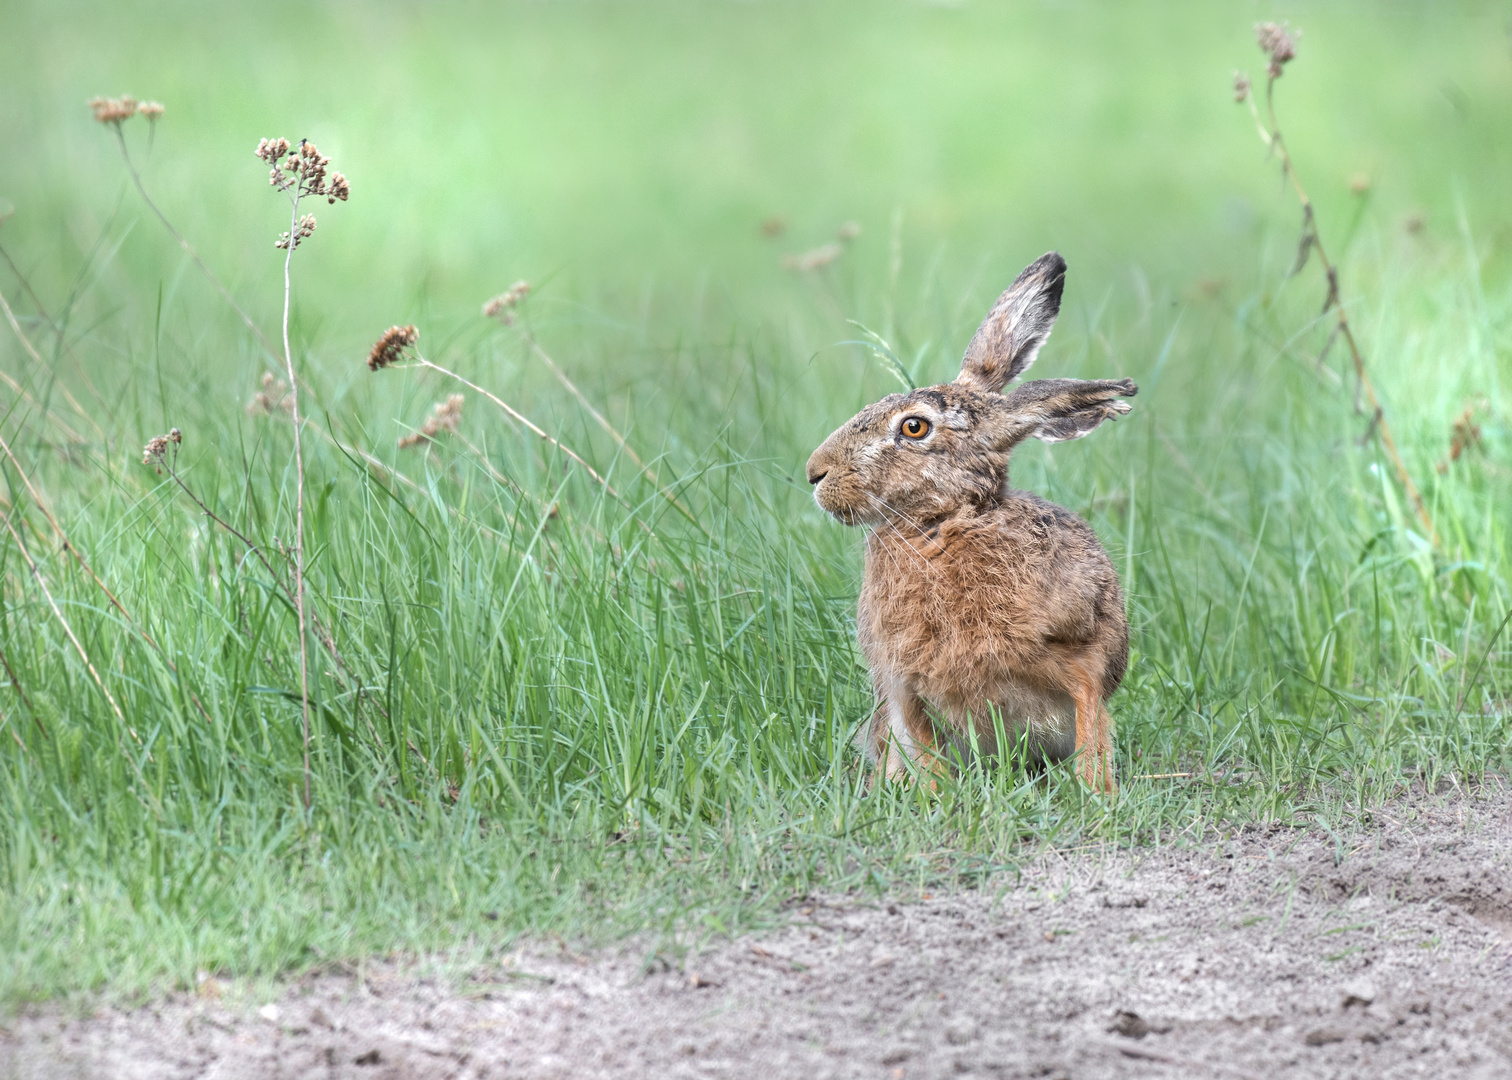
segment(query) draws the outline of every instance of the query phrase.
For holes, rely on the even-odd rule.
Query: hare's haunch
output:
[[[903,778],[909,758],[931,772],[944,769],[943,743],[980,747],[994,752],[999,731],[1052,762],[1079,754],[1080,775],[1096,790],[1115,791],[1108,699],[1119,686],[1128,660],[1128,635],[1123,600],[1113,565],[1092,530],[1070,511],[1009,487],[1008,466],[1012,447],[1030,436],[1051,443],[1082,437],[1105,420],[1130,412],[1133,381],[1039,380],[1002,390],[1034,361],[1058,314],[1066,266],[1054,251],[1032,263],[1000,297],[969,344],[956,382],[888,396],[852,418],[813,452],[806,469],[819,506],[845,524],[869,527],[857,627],[879,702],[865,737],[867,751],[887,779]]]

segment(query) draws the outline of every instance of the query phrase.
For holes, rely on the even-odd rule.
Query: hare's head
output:
[[[996,302],[968,346],[956,382],[890,395],[862,411],[827,438],[808,460],[807,475],[819,506],[847,525],[911,524],[923,527],[959,512],[988,509],[1001,499],[1007,483],[1009,453],[1014,445],[1030,436],[1052,443],[1086,435],[1104,420],[1130,411],[1130,404],[1116,399],[1137,393],[1133,381],[1042,380],[1026,383],[1004,395],[1004,386],[1030,366],[1049,334],[1060,307],[1066,264],[1059,254],[1051,251],[1027,267]]]

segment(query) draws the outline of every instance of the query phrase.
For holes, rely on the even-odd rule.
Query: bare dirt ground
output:
[[[646,941],[585,955],[547,944],[522,949],[460,981],[427,980],[395,961],[371,962],[359,973],[313,975],[286,985],[271,1002],[186,993],[134,1011],[102,1006],[86,1018],[55,1005],[34,1008],[0,1025],[0,1077],[257,1078],[707,1077],[812,1078],[1044,1077],[1512,1077],[1512,793],[1496,784],[1469,795],[1416,796],[1372,814],[1346,833],[1266,827],[1199,848],[1055,854],[1037,861],[1015,885],[905,903],[829,895],[796,905],[784,929],[715,944],[680,963],[648,962]]]

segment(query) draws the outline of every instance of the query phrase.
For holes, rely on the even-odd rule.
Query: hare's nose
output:
[[[834,455],[829,449],[828,441],[812,453],[806,464],[806,475],[811,485],[816,485],[824,479],[830,470],[829,465]]]

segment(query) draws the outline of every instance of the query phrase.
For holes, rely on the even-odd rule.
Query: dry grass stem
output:
[[[172,659],[168,657],[148,631],[139,625],[115,594],[93,569],[85,555],[70,539],[58,521],[45,498],[35,485],[5,439],[0,436],[0,448],[20,477],[33,502],[43,515],[62,549],[66,551],[128,625],[154,650],[158,652],[174,675],[178,676],[178,668]],[[189,698],[207,721],[210,717],[194,691],[189,691]]]
[[[54,616],[83,662],[90,675],[122,725],[140,746],[141,738],[127,721],[118,703],[105,684],[94,664],[52,594],[41,571],[11,520],[11,513],[3,514],[5,524],[30,572],[43,594]]]
[[[52,369],[29,340],[4,295],[0,292],[0,308],[27,355],[44,370],[51,374]],[[83,408],[65,384],[58,382],[57,387],[71,406],[91,424],[99,438],[104,439],[104,433],[89,411]],[[41,406],[6,374],[5,379],[12,389],[40,410]],[[68,425],[63,424],[54,417],[60,428],[74,441],[84,441],[81,436]]]
[[[1298,176],[1280,128],[1274,104],[1274,88],[1286,64],[1295,57],[1296,33],[1284,24],[1263,23],[1256,26],[1257,42],[1269,58],[1265,93],[1266,115],[1262,117],[1246,76],[1236,75],[1236,99],[1247,104],[1262,141],[1276,156],[1303,209],[1304,223],[1293,273],[1299,272],[1310,257],[1315,254],[1326,275],[1327,290],[1322,311],[1334,311],[1337,332],[1349,349],[1358,384],[1368,400],[1371,412],[1370,434],[1378,436],[1400,484],[1434,548],[1441,546],[1437,530],[1418,488],[1402,458],[1350,323],[1346,308],[1340,299],[1340,277],[1337,266],[1328,258],[1317,229],[1314,207]]]
[[[577,453],[545,431],[496,395],[479,386],[466,378],[427,359],[414,348],[419,334],[415,326],[391,327],[378,340],[369,354],[368,369],[375,371],[391,366],[407,355],[420,365],[435,371],[458,382],[491,401],[507,415],[578,464],[614,498],[623,499],[614,487]]]
[[[10,269],[33,304],[36,313],[54,336],[58,345],[75,365],[73,376],[83,384],[108,418],[114,419],[115,404],[101,394],[90,377],[86,366],[81,362],[62,327],[52,318],[26,276],[16,264],[4,247],[0,244],[0,257]]]
[[[289,392],[289,410],[293,426],[296,482],[295,534],[291,552],[294,574],[294,594],[298,625],[302,715],[304,803],[307,812],[311,805],[310,749],[311,713],[309,688],[307,596],[304,571],[304,496],[305,482],[302,447],[302,423],[299,407],[298,384],[289,336],[292,255],[301,242],[313,234],[316,225],[313,215],[299,215],[301,200],[308,197],[325,197],[330,204],[349,199],[350,185],[342,173],[329,171],[330,159],[320,153],[314,143],[302,139],[295,149],[286,138],[261,139],[254,153],[270,167],[270,186],[288,197],[290,204],[290,227],[275,245],[285,251],[282,333],[284,362]]]
[[[503,293],[492,298],[483,305],[483,315],[496,319],[505,327],[514,327],[531,352],[543,363],[604,431],[612,438],[623,453],[657,486],[658,492],[689,520],[702,527],[690,509],[668,489],[661,486],[655,469],[647,466],[612,423],[591,403],[587,397],[544,349],[528,330],[516,326],[516,310],[520,302],[528,296],[531,287],[527,281],[518,281]],[[847,224],[855,230],[854,235],[859,235],[860,226],[853,223]]]
[[[287,599],[291,606],[297,605],[295,594],[285,575],[278,570],[261,547],[243,532],[212,509],[183,479],[176,469],[176,452],[183,439],[177,428],[167,435],[154,437],[144,447],[144,463],[167,475],[205,517],[241,542],[266,570],[274,587]],[[311,620],[315,633],[337,667],[348,680],[358,704],[364,699],[363,686],[338,648],[333,635],[316,613],[311,612]],[[377,708],[386,717],[388,711],[375,701]],[[334,442],[327,433],[318,428],[313,428],[318,432]]]
[[[114,130],[123,159],[140,197],[174,239],[237,314],[270,355],[276,355],[276,350],[249,314],[244,310],[180,232],[173,225],[147,192],[125,142],[121,123],[130,116],[119,115],[120,108],[129,98],[116,100],[97,98],[89,103],[98,121],[110,124]],[[153,124],[163,112],[163,105],[150,101],[143,112]]]

